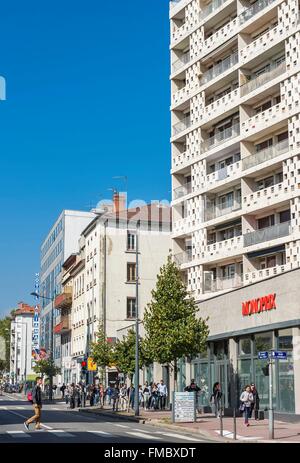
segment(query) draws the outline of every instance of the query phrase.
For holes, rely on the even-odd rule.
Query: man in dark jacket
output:
[[[199,392],[200,390],[200,389],[195,382],[195,381],[193,378],[190,385],[185,387],[184,391],[187,392]]]
[[[29,431],[29,424],[34,422],[35,420],[36,424],[35,429],[37,430],[41,429],[41,422],[40,424],[41,419],[42,399],[42,393],[41,389],[42,379],[41,377],[37,377],[36,380],[36,384],[33,389],[32,394],[32,401],[35,415],[23,423],[25,427],[27,431],[28,429]]]
[[[250,416],[248,417],[252,418],[252,415],[254,409],[254,417],[256,421],[257,419],[258,421],[259,417],[260,400],[258,392],[254,383],[252,383],[251,386],[251,391],[253,395],[253,399],[254,399],[251,405]]]

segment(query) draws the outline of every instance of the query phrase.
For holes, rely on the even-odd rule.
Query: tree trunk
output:
[[[177,387],[178,389],[177,378],[177,359],[175,359],[174,362],[174,374],[173,378],[174,386],[174,392],[177,392],[178,391]]]

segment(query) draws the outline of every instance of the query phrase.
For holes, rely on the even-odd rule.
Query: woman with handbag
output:
[[[246,427],[250,426],[249,422],[249,418],[251,414],[251,406],[254,400],[250,385],[247,385],[242,393],[240,397],[241,404],[240,407],[240,411],[244,413],[244,423]]]

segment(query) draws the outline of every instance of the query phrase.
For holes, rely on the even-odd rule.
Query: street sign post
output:
[[[263,360],[269,360],[268,364],[269,370],[269,438],[274,440],[274,420],[273,397],[273,389],[272,372],[272,368],[275,360],[287,360],[287,352],[281,351],[277,351],[273,350],[269,352],[265,351],[262,352],[258,352],[258,359]]]

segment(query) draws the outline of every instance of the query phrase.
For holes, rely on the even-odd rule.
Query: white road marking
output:
[[[178,434],[168,433],[162,432],[161,434],[164,436],[172,437],[180,439],[185,440],[191,441],[196,443],[197,442],[201,442],[201,440],[195,437],[196,438],[193,438]]]
[[[147,431],[143,429],[142,430],[140,429],[133,429],[135,428],[131,429],[134,431],[141,432],[148,434],[153,434],[153,432]]]
[[[41,426],[49,430],[52,430],[53,428],[49,426],[42,424],[41,425]]]
[[[258,440],[263,438],[261,437],[247,437],[241,436],[237,434],[236,436],[237,440]],[[232,432],[225,430],[223,430],[223,437],[226,437],[230,439],[233,439],[234,436]],[[215,431],[215,432],[220,435],[222,433],[218,430]]]
[[[0,406],[0,410],[6,410],[9,409],[5,406]]]
[[[126,434],[141,438],[145,439],[154,440],[162,440],[162,438],[158,437],[153,437],[153,435],[146,434],[141,432],[126,432]]]
[[[74,435],[63,430],[48,430],[48,432],[53,434],[57,436],[58,437],[75,437]]]
[[[18,410],[24,410],[27,408],[18,406],[15,408]]]
[[[30,436],[23,431],[7,431],[5,432],[11,436],[11,437],[18,438],[29,438]]]
[[[113,424],[117,427],[124,428],[128,428],[126,429],[131,428],[129,426],[118,424]]]
[[[103,436],[104,437],[111,437],[112,435],[112,434],[102,431],[87,431],[90,433],[95,434],[99,434]]]

